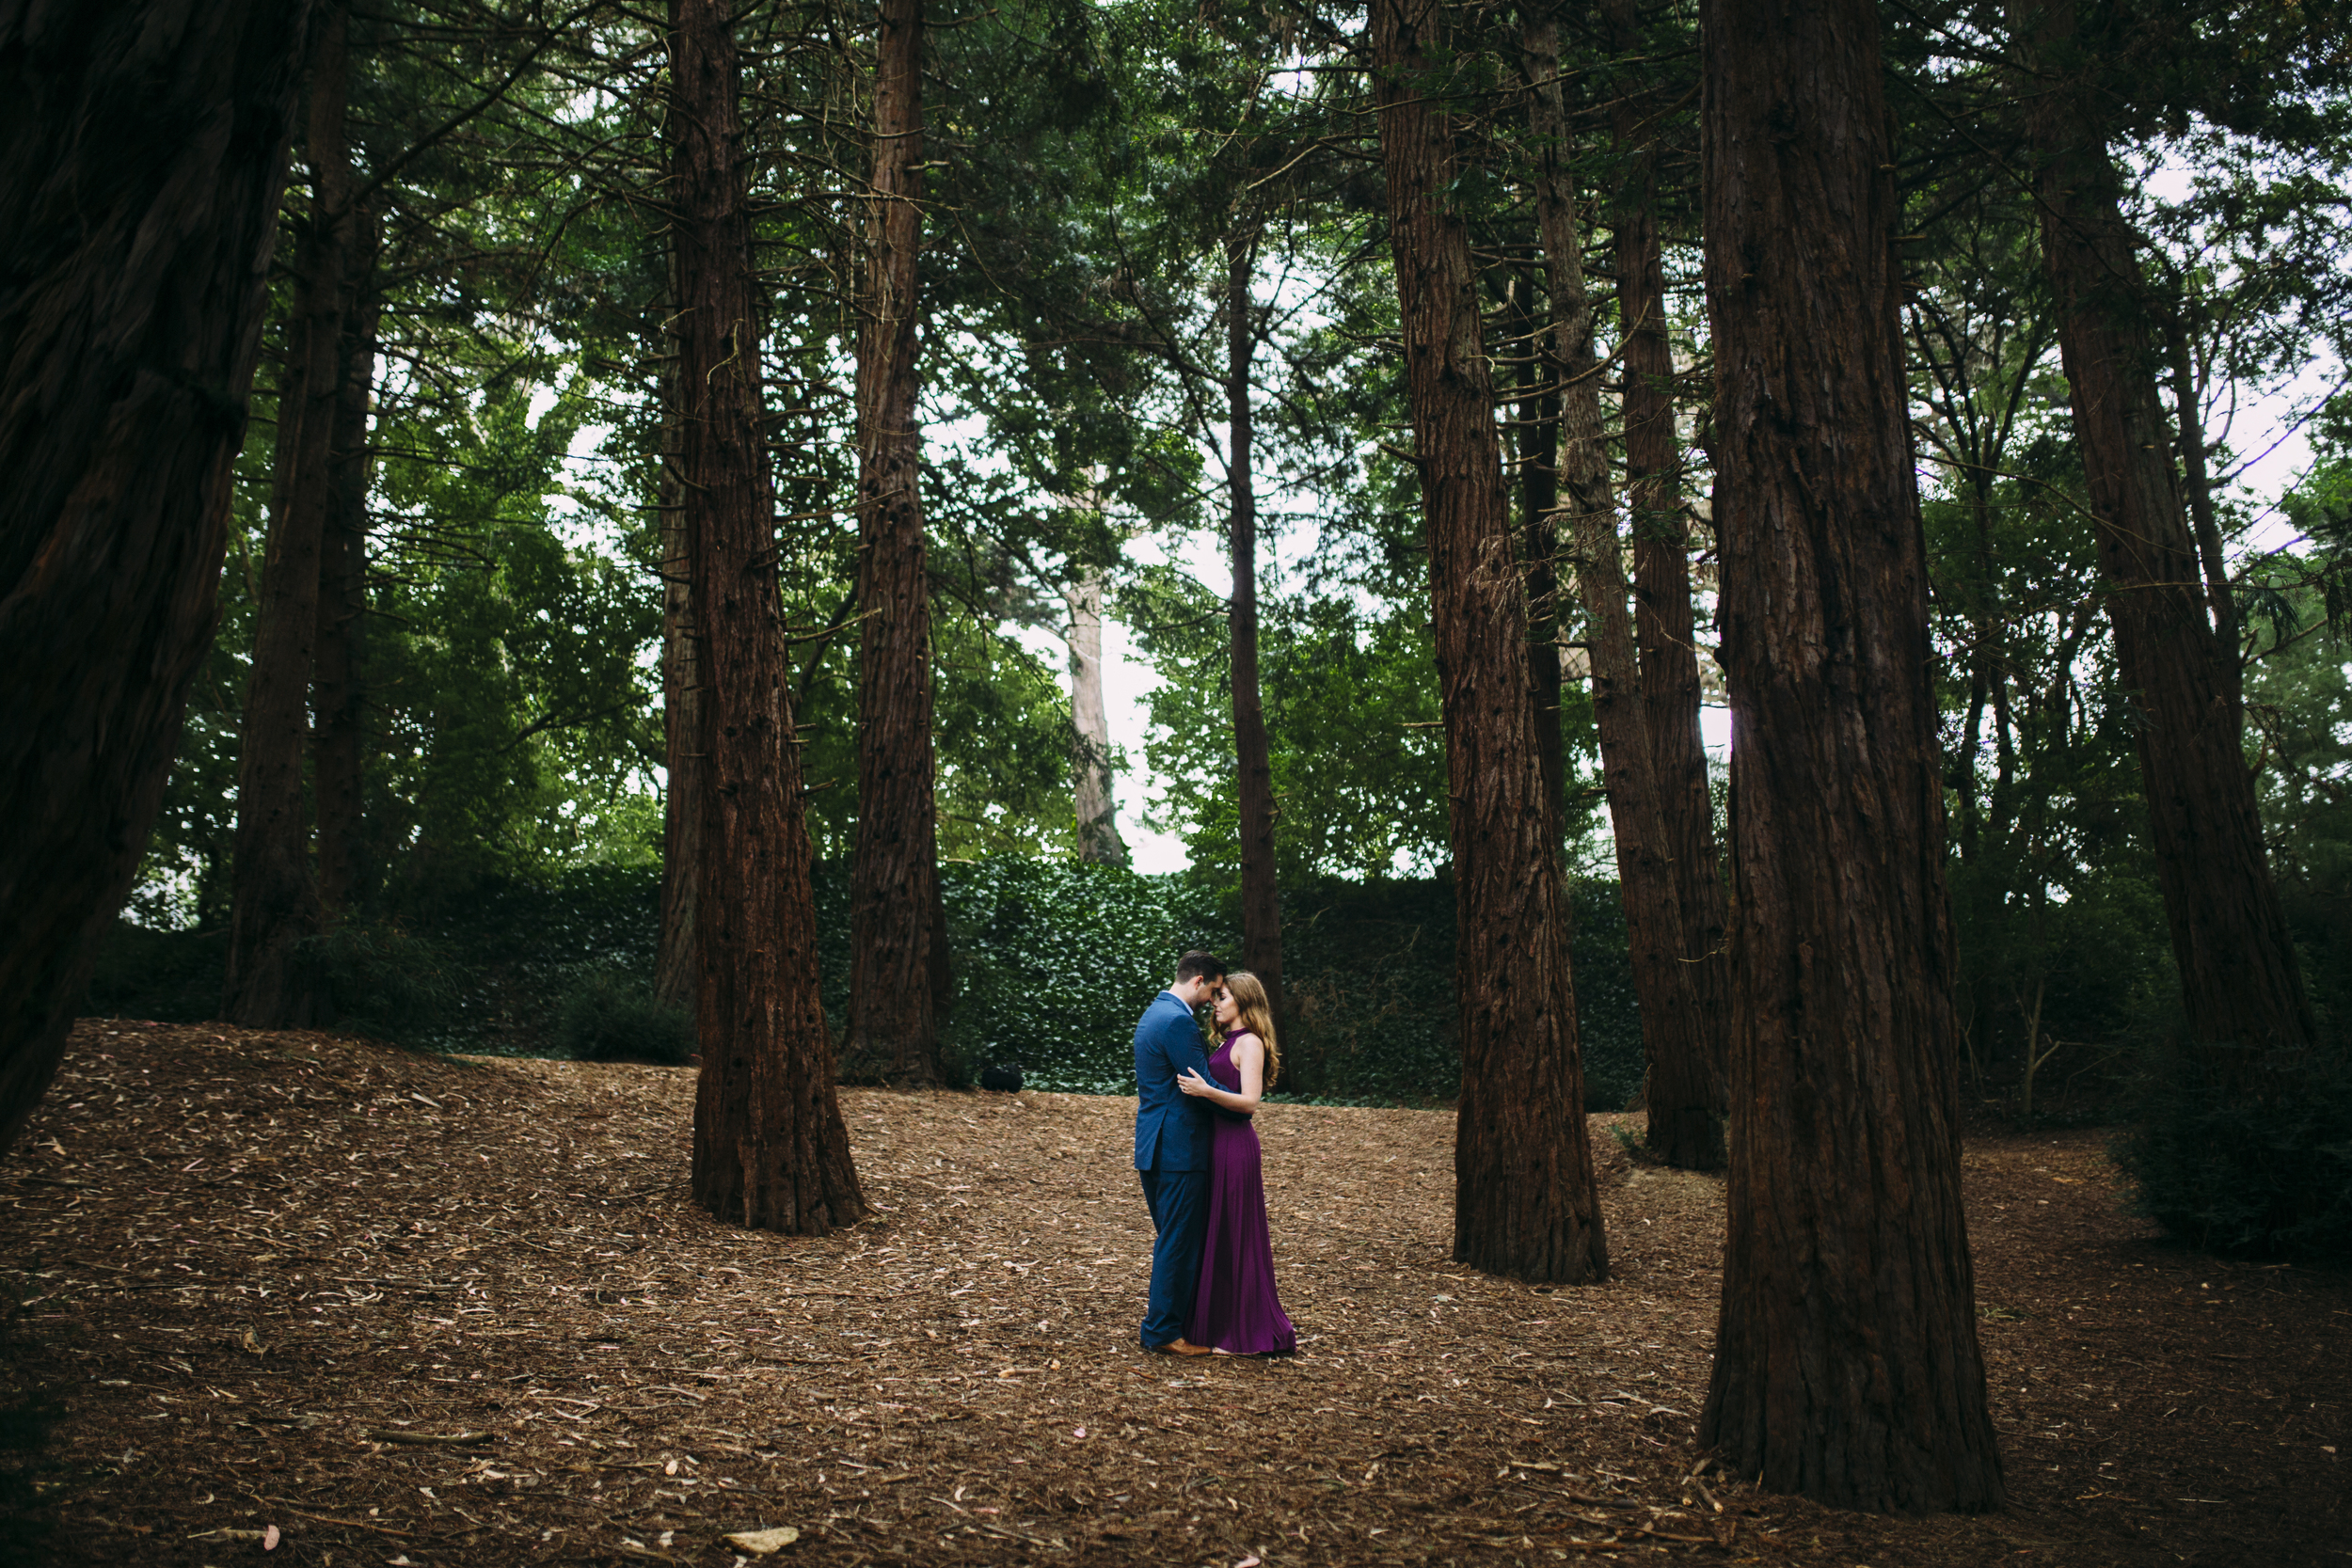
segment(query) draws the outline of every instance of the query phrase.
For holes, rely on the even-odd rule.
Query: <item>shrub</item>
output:
[[[2334,1260],[2352,1259],[2352,1064],[2342,1052],[2301,1049],[2265,1052],[2254,1062],[2229,1049],[2193,1051],[2170,1046],[2137,1085],[2135,1123],[2117,1142],[2115,1157],[2136,1184],[2133,1207],[2185,1243],[2216,1253]]]
[[[225,976],[225,933],[155,929],[119,919],[99,943],[91,976],[79,1009],[83,1014],[142,1018],[179,1022],[199,1022],[215,1017],[220,1005]]]
[[[336,1028],[405,1044],[434,1042],[456,1013],[462,998],[462,980],[448,953],[440,944],[389,922],[351,922],[338,925],[301,943],[302,961],[313,966],[328,995]]]
[[[659,1001],[649,985],[632,974],[611,965],[592,965],[579,970],[559,1009],[556,1034],[564,1053],[579,1059],[602,1062],[629,1060],[669,1065],[684,1064],[696,1049],[695,1022],[686,1010]]]

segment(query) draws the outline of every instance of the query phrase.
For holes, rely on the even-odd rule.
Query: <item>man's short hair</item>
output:
[[[1179,983],[1200,977],[1221,978],[1227,971],[1225,965],[1211,953],[1196,950],[1185,953],[1180,959],[1176,973]]]

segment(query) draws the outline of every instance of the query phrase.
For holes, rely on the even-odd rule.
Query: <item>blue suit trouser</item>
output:
[[[1208,1172],[1204,1170],[1164,1171],[1145,1170],[1138,1173],[1156,1230],[1147,1310],[1141,1325],[1140,1343],[1149,1351],[1182,1337],[1194,1302],[1201,1263],[1207,1206]]]

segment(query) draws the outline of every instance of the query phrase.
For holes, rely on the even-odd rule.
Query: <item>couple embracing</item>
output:
[[[1296,1338],[1276,1292],[1254,1111],[1279,1071],[1279,1052],[1266,991],[1255,975],[1238,969],[1228,975],[1213,955],[1194,951],[1181,958],[1174,983],[1147,1008],[1134,1034],[1138,1096],[1135,1161],[1156,1230],[1148,1307],[1139,1337],[1144,1350],[1191,1355],[1290,1354]],[[1193,1010],[1212,1005],[1220,1044],[1204,1055]]]

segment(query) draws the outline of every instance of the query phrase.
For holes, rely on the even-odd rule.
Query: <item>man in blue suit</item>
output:
[[[1181,1093],[1177,1078],[1187,1069],[1206,1077],[1208,1070],[1193,1009],[1213,999],[1222,985],[1225,968],[1214,956],[1195,950],[1181,958],[1174,983],[1157,995],[1137,1024],[1134,1038],[1138,1093],[1135,1162],[1156,1229],[1148,1307],[1139,1336],[1145,1351],[1194,1355],[1211,1353],[1183,1338],[1200,1269],[1207,1205],[1206,1198],[1214,1125],[1210,1101]]]

